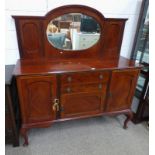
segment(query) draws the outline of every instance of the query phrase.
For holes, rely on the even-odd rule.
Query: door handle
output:
[[[53,107],[53,111],[59,111],[59,99],[54,99],[53,104],[54,102]]]

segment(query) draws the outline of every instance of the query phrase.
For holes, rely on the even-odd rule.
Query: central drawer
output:
[[[93,83],[97,82],[100,83],[104,83],[108,81],[109,77],[109,71],[105,71],[103,72],[88,72],[74,73],[70,73],[61,75],[61,85],[72,84],[76,84],[74,83],[79,84]]]

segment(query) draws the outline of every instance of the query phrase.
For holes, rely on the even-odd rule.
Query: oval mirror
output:
[[[81,50],[86,49],[91,47],[98,42],[98,41],[100,37],[100,27],[96,20],[90,16],[79,13],[68,13],[51,20],[47,27],[47,32],[46,30],[48,40],[50,44],[56,48],[63,50]]]

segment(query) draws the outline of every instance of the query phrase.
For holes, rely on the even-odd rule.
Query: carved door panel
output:
[[[101,113],[103,112],[103,102],[105,97],[103,93],[101,92],[83,92],[79,93],[74,93],[66,94],[62,95],[61,100],[61,104],[62,108],[61,117],[64,118],[85,116]]]
[[[20,106],[21,110],[22,118],[23,123],[32,123],[37,122],[50,121],[55,119],[55,113],[53,110],[53,101],[56,97],[56,77],[52,75],[53,76],[33,76],[25,77],[27,76],[18,77],[17,80],[19,94],[20,102]]]
[[[134,93],[137,80],[137,79],[139,72],[138,70],[122,70],[118,71],[113,71],[112,74],[108,96],[106,111],[117,111],[121,110],[130,109],[132,100]]]

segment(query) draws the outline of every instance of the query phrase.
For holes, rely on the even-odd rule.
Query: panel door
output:
[[[62,107],[62,112],[61,114],[62,118],[77,117],[92,115],[100,113],[102,113],[103,109],[103,105],[104,95],[101,94],[103,93],[95,92],[97,93],[93,92],[84,92],[82,93],[76,93],[66,94],[62,95],[61,101]]]
[[[111,80],[109,88],[107,103],[106,111],[117,111],[121,110],[130,109],[132,100],[133,98],[134,93],[136,84],[139,71],[137,70],[122,70],[118,71],[113,71],[112,74]]]
[[[56,77],[52,75],[53,76],[26,76],[18,77],[17,79],[18,89],[20,101],[20,106],[21,110],[22,118],[23,123],[32,123],[37,122],[50,121],[55,119],[56,115],[54,111],[53,110],[53,101],[56,97]]]

